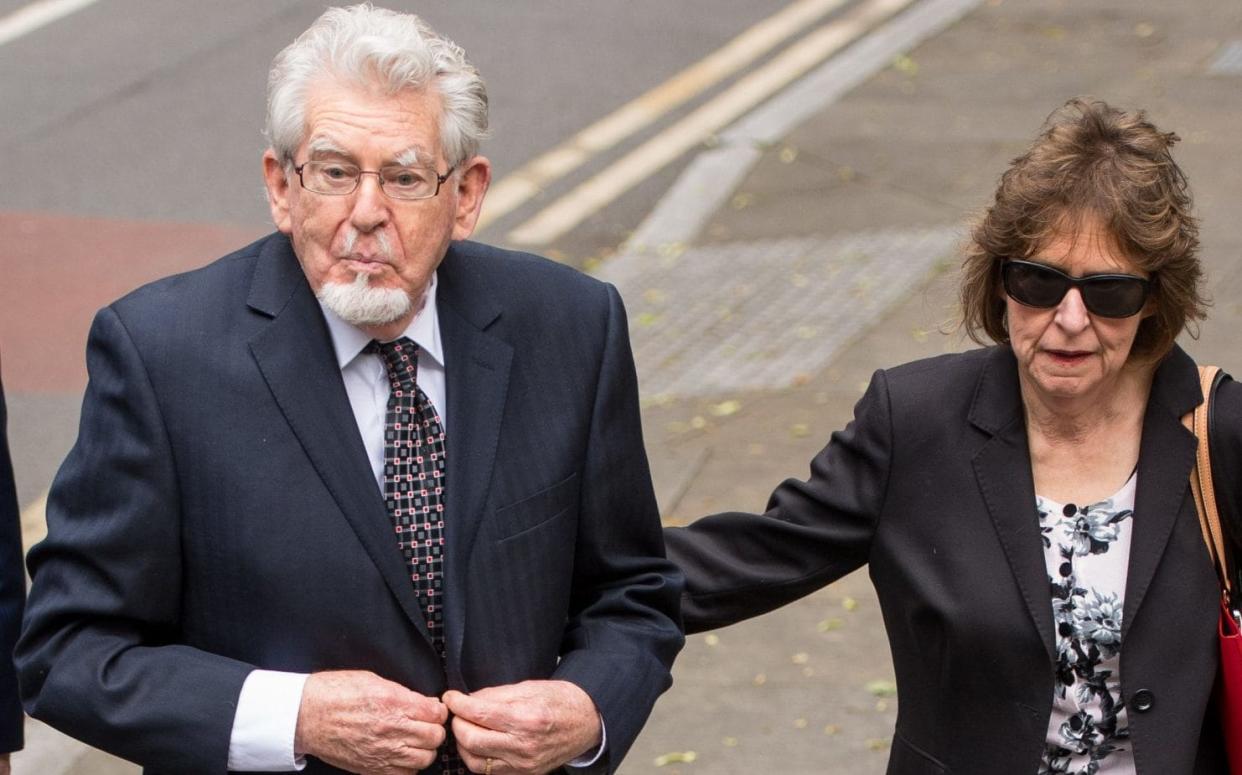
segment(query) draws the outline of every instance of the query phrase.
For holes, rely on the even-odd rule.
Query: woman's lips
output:
[[[1045,350],[1046,354],[1055,362],[1064,366],[1074,366],[1082,363],[1092,354],[1088,351],[1054,350]]]

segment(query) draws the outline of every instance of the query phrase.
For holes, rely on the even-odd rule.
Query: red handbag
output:
[[[1220,668],[1217,683],[1217,705],[1225,741],[1230,773],[1242,774],[1242,622],[1233,593],[1233,575],[1229,570],[1226,545],[1216,501],[1212,475],[1209,438],[1210,402],[1220,375],[1218,366],[1199,367],[1204,402],[1183,420],[1198,438],[1196,465],[1191,474],[1191,487],[1208,551],[1215,563],[1222,587],[1219,623]]]

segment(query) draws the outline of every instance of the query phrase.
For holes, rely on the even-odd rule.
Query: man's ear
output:
[[[289,198],[291,185],[283,164],[277,157],[273,150],[269,148],[263,155],[263,173],[269,206],[275,226],[281,232],[287,235],[291,234],[291,223]]]
[[[482,156],[475,156],[462,164],[460,170],[455,174],[457,198],[452,235],[452,240],[465,240],[474,232],[479,219],[484,198],[491,181],[491,167],[489,159]]]

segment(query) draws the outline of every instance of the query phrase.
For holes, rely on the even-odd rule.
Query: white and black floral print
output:
[[[1118,775],[1135,772],[1128,741],[1129,733],[1118,674],[1123,616],[1123,598],[1128,566],[1136,477],[1132,477],[1114,497],[1089,505],[1061,504],[1037,495],[1036,504],[1045,551],[1056,634],[1056,656],[1053,709],[1039,775]]]

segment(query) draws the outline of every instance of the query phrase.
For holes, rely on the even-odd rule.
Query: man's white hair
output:
[[[399,13],[365,4],[328,9],[301,35],[275,57],[268,79],[266,138],[281,162],[290,166],[306,132],[305,115],[309,86],[324,76],[365,87],[379,86],[393,95],[403,90],[435,88],[442,101],[440,132],[443,151],[450,165],[457,166],[476,154],[488,128],[488,103],[485,84],[461,47],[439,34],[416,15]]]

